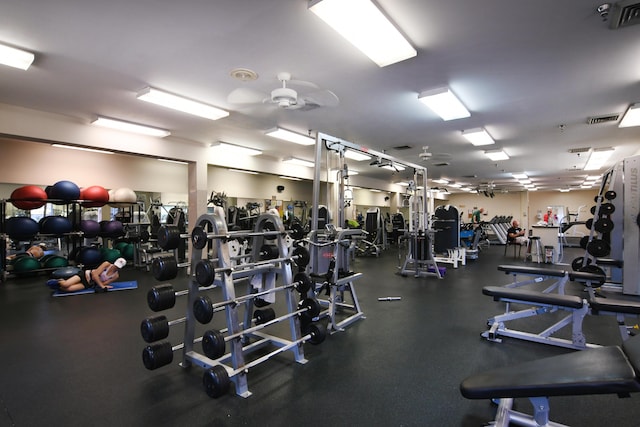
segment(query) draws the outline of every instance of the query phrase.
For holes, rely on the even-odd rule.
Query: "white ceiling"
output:
[[[417,164],[424,145],[434,157],[425,163],[430,178],[445,178],[472,185],[491,183],[505,190],[522,189],[511,176],[511,172],[527,172],[541,190],[580,185],[587,174],[582,169],[587,157],[569,153],[569,149],[588,147],[615,147],[612,163],[640,152],[640,128],[618,128],[616,122],[588,126],[586,118],[624,112],[631,103],[640,102],[640,24],[612,31],[596,11],[600,3],[575,0],[506,1],[502,0],[376,0],[379,5],[406,35],[419,54],[414,58],[381,69],[349,44],[308,10],[306,0],[108,0],[22,0],[4,3],[0,15],[0,41],[34,52],[37,59],[27,72],[0,66],[0,103],[71,116],[87,123],[99,115],[170,129],[170,143],[224,141],[260,148],[269,156],[313,158],[313,148],[292,146],[262,135],[264,130],[278,126],[303,132],[324,132]],[[310,81],[335,93],[341,100],[337,107],[287,112],[268,105],[250,107],[229,103],[226,96],[238,86],[267,93],[279,85],[275,75],[285,70],[296,79]],[[215,122],[197,118],[136,100],[135,94],[148,85],[230,110],[230,116]],[[444,122],[418,101],[418,92],[449,85],[473,114],[469,118]],[[462,130],[484,126],[512,159],[495,163],[460,136]],[[395,181],[406,177],[353,161],[349,168]],[[259,73],[257,81],[243,83],[230,77],[231,70],[240,66]],[[392,148],[403,145],[414,147],[401,152]],[[445,160],[449,166],[435,166]]]

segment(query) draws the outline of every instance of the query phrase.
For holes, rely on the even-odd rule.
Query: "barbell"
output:
[[[324,341],[326,335],[326,331],[322,325],[317,323],[308,325],[303,337],[284,346],[280,347],[272,352],[252,361],[237,369],[228,371],[223,365],[215,365],[205,371],[203,378],[203,385],[208,396],[213,398],[217,398],[227,393],[230,386],[230,378],[239,374],[245,373],[250,369],[271,358],[274,356],[306,342],[316,345]],[[203,346],[204,344],[204,336],[203,338]]]
[[[144,366],[149,370],[154,370],[172,363],[174,351],[184,348],[184,342],[173,347],[169,341],[165,341],[160,343],[148,345],[143,350],[142,356]],[[168,335],[169,326],[184,322],[186,318],[177,319],[174,321],[167,321],[165,316],[159,316],[153,320],[145,319],[141,325],[141,331],[146,342],[151,343],[160,339],[166,338]],[[275,312],[271,309],[254,312],[254,320],[257,325],[275,318]],[[203,342],[203,337],[194,339],[194,343]]]
[[[205,324],[210,322],[216,309],[230,305],[237,305],[250,299],[254,299],[280,290],[293,289],[297,290],[301,295],[305,295],[312,287],[312,282],[308,275],[302,272],[298,272],[294,277],[292,283],[278,287],[238,297],[234,299],[216,303],[212,303],[211,299],[205,295],[198,296],[193,305],[194,316],[200,323]]]

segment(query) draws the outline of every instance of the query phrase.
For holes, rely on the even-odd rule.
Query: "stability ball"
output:
[[[100,207],[105,205],[109,200],[109,193],[104,187],[95,185],[97,186],[91,186],[80,190],[80,199],[82,199],[81,205],[84,207]]]
[[[43,263],[44,268],[54,268],[56,269],[66,267],[68,266],[68,261],[65,257],[57,255],[53,255],[53,256],[49,258],[45,261]]]
[[[123,257],[128,260],[132,260],[134,257],[134,244],[130,243],[127,243],[123,248],[121,251]]]
[[[101,262],[101,257],[100,250],[95,247],[82,247],[76,257],[76,261],[81,264],[88,268],[97,267]]]
[[[47,195],[43,188],[33,185],[26,185],[28,186],[23,186],[16,189],[12,192],[10,198],[12,203],[16,208],[25,210],[36,209],[42,207],[46,203]]]
[[[71,222],[68,218],[61,216],[47,216],[42,219],[40,223],[40,229],[41,233],[46,234],[50,234],[58,236],[68,233],[72,231],[72,226]]]
[[[113,220],[115,221],[100,221],[100,235],[104,237],[110,237],[114,238],[119,236],[124,235],[124,228],[122,222]]]
[[[84,234],[84,238],[93,238],[99,235],[101,229],[100,225],[97,221],[93,220],[80,220],[80,229]]]
[[[121,254],[119,250],[115,249],[102,248],[101,252],[102,260],[105,261],[112,263],[117,259],[121,257]]]
[[[50,190],[47,193],[50,199],[56,199],[58,204],[62,203],[66,203],[70,201],[79,199],[80,195],[80,190],[78,186],[74,183],[70,181],[62,180],[64,181],[59,181],[46,189]]]
[[[114,193],[114,201],[120,203],[134,203],[138,200],[136,194],[131,188],[118,188]]]
[[[70,266],[68,267],[64,267],[56,270],[52,272],[51,277],[51,278],[56,279],[66,279],[70,277],[78,274],[82,271],[81,269],[77,267]]]
[[[40,262],[36,259],[27,255],[26,257],[22,257],[15,261],[13,265],[14,272],[19,275],[32,272],[41,268]]]
[[[30,217],[11,217],[6,220],[5,226],[6,232],[12,240],[29,240],[38,233],[39,229],[38,223]]]

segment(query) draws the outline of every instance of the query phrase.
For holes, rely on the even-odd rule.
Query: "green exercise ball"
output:
[[[13,265],[15,274],[23,274],[27,273],[32,272],[41,268],[40,262],[36,259],[27,255],[16,260]]]
[[[122,253],[123,253],[124,250],[128,243],[124,241],[118,241],[113,247]]]
[[[49,258],[45,260],[43,264],[45,268],[54,268],[56,269],[66,267],[69,265],[68,261],[65,257],[57,255],[54,255]]]
[[[134,257],[134,244],[130,243],[129,244],[125,244],[127,245],[121,251],[123,257],[128,260],[132,260]]]
[[[106,248],[100,252],[102,252],[102,260],[105,261],[112,263],[118,258],[121,256],[121,252],[117,249],[106,249]]]

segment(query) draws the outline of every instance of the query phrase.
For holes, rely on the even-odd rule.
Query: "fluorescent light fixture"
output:
[[[405,170],[405,167],[401,165],[395,163],[391,164],[387,164],[379,167],[393,171],[401,171]]]
[[[184,165],[188,165],[188,162],[174,160],[166,159],[162,159],[160,158],[156,160],[168,163],[179,164]]]
[[[457,184],[454,183],[450,184],[446,184],[450,187],[455,188],[461,188],[462,186],[461,184]]]
[[[217,120],[221,118],[229,116],[228,112],[223,110],[206,104],[181,97],[149,87],[147,87],[137,95],[137,99],[156,104],[168,108],[212,120]]]
[[[302,181],[302,179],[300,178],[284,176],[279,176],[279,178],[294,181]]]
[[[128,122],[108,118],[102,117],[98,117],[92,124],[99,126],[130,132],[159,137],[165,137],[170,135],[169,131],[162,129],[150,127]]]
[[[585,178],[586,181],[596,181],[600,179],[600,176],[594,175],[590,175]]]
[[[431,181],[439,184],[448,184],[449,182],[448,180],[444,179],[434,179]]]
[[[371,156],[368,155],[360,152],[350,150],[346,150],[343,157],[357,161],[371,160]]]
[[[266,132],[266,135],[287,141],[302,145],[315,145],[315,139],[311,137],[284,129],[280,128],[276,128]]]
[[[401,181],[403,182],[397,182],[396,184],[401,186],[405,186],[408,187],[409,185],[409,183],[407,182]]]
[[[76,150],[83,151],[98,153],[107,154],[114,154],[113,152],[105,150],[88,148],[76,146],[60,144],[52,144],[51,146],[56,148],[60,148]]]
[[[524,185],[528,184],[532,184],[532,181],[528,179],[521,179],[520,178],[519,183]]]
[[[32,63],[35,57],[36,56],[32,53],[11,47],[1,44],[0,45],[0,64],[5,65],[24,70],[28,69]]]
[[[475,146],[479,146],[488,145],[494,144],[495,142],[485,129],[481,128],[477,128],[473,129],[467,130],[462,131],[462,135],[470,142]]]
[[[445,121],[463,118],[470,117],[470,113],[466,108],[448,88],[439,88],[423,92],[418,96],[419,100],[430,108],[434,112],[441,117]]]
[[[527,188],[527,191],[535,191],[539,190],[535,187],[531,187]]]
[[[587,162],[584,167],[584,170],[598,170],[602,168],[611,155],[613,153],[614,149],[610,147],[604,148],[593,149]]]
[[[527,179],[529,178],[527,174],[523,173],[512,173],[512,176],[517,179],[519,180],[522,179]]]
[[[580,187],[585,189],[589,189],[592,188],[593,185],[588,183],[583,183]]]
[[[640,126],[640,103],[635,103],[637,104],[633,104],[628,108],[619,124],[619,127],[625,127]]]
[[[220,142],[215,142],[210,145],[211,148],[218,150],[227,154],[238,155],[250,156],[254,156],[261,155],[262,151],[256,149],[230,144],[225,142],[219,141]]]
[[[382,67],[417,56],[417,52],[387,18],[370,0],[312,0],[309,4],[309,9],[378,65]]]
[[[230,168],[231,169],[227,169],[228,171],[240,173],[250,174],[255,175],[259,174],[258,172],[245,170],[238,169],[234,169]]]
[[[284,160],[282,161],[286,163],[302,166],[309,167],[311,167],[310,168],[315,166],[315,163],[310,161],[305,160],[292,157]]]
[[[494,150],[490,151],[486,151],[484,152],[487,157],[488,157],[493,161],[505,160],[509,159],[509,156],[502,150]]]
[[[560,192],[570,192],[570,189],[566,188],[562,189],[559,189]]]
[[[371,192],[381,193],[383,191],[376,189],[370,189]]]
[[[534,188],[535,188],[535,185],[533,184],[525,184],[524,187],[529,189]]]

